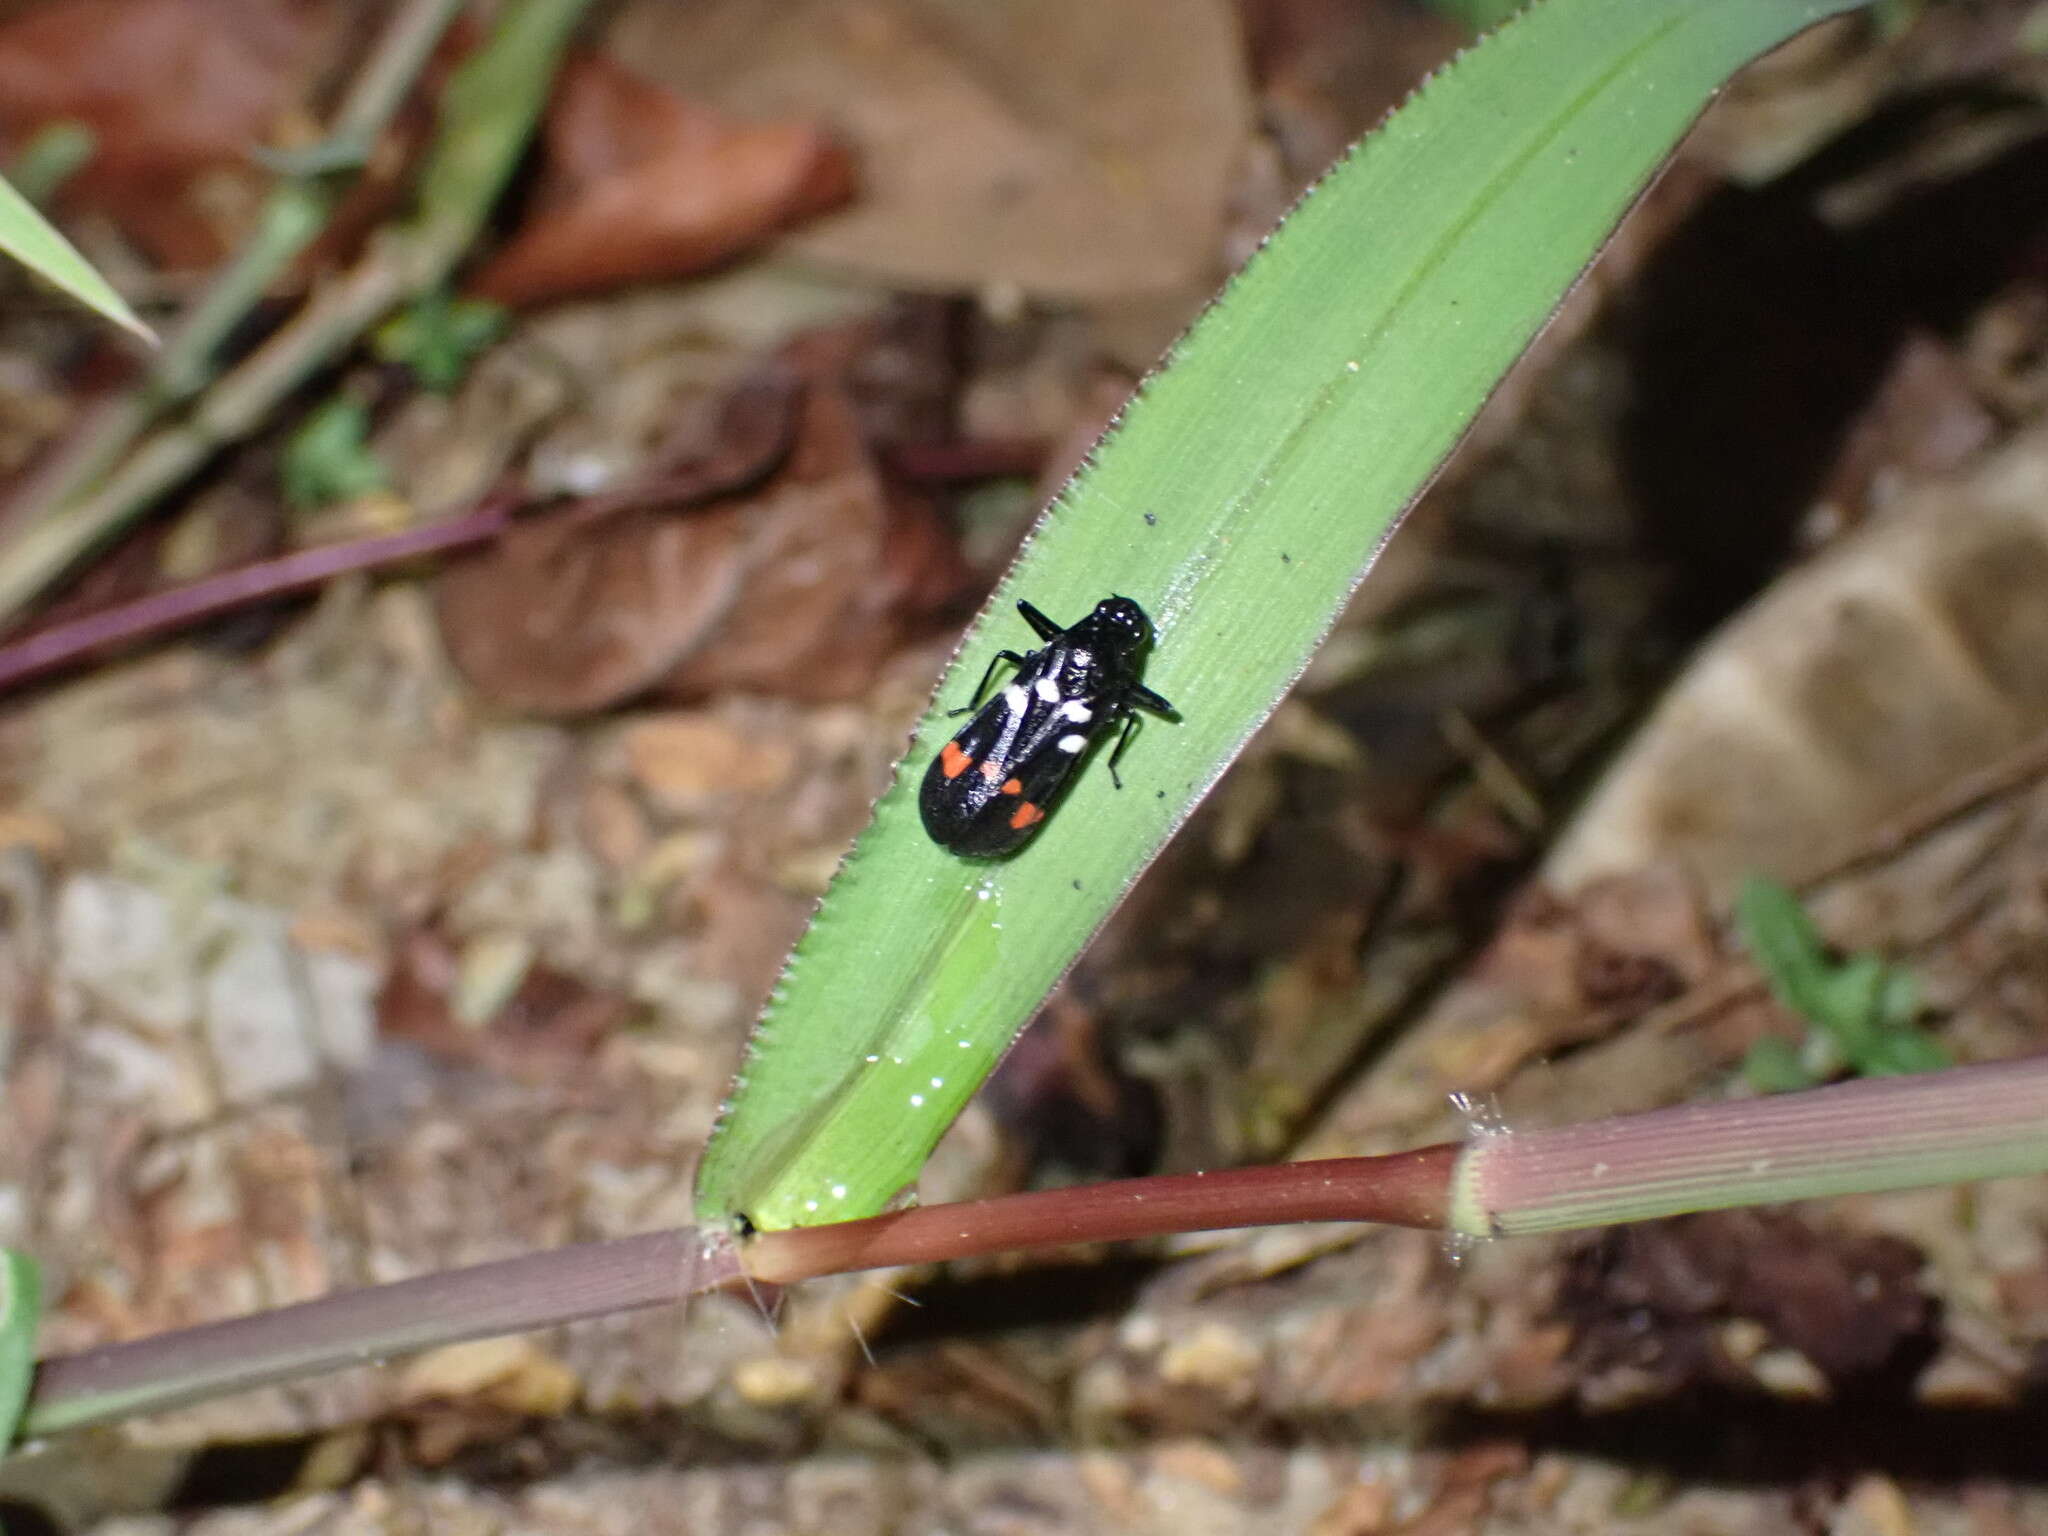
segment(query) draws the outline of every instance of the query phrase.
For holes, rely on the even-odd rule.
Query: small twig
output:
[[[495,502],[461,516],[395,532],[325,545],[218,573],[37,631],[0,645],[0,692],[72,665],[116,645],[175,632],[234,609],[317,587],[336,577],[467,547],[493,539],[512,523],[510,508]]]
[[[402,0],[336,114],[327,142],[339,152],[322,160],[323,170],[294,174],[273,189],[259,213],[250,239],[165,337],[143,380],[120,396],[95,409],[77,433],[0,516],[0,526],[24,527],[57,512],[105,475],[149,425],[169,409],[194,396],[213,376],[216,350],[270,290],[275,281],[324,229],[340,196],[332,170],[364,161],[405,99],[431,53],[461,7],[462,0]]]
[[[221,572],[0,642],[0,692],[75,664],[117,644],[173,633],[235,609],[315,587],[337,576],[382,568],[426,555],[456,551],[495,540],[527,510],[510,497],[500,497],[459,516],[423,526],[323,546]],[[727,399],[712,447],[687,458],[672,454],[657,469],[618,488],[571,501],[525,521],[529,528],[569,534],[632,512],[674,510],[747,490],[771,474],[785,460],[795,433],[798,386],[789,376],[773,371],[742,382]]]
[[[1541,834],[1549,821],[1540,795],[1462,710],[1454,707],[1439,712],[1438,727],[1447,744],[1467,760],[1481,789],[1526,833]]]
[[[1992,801],[2048,776],[2048,733],[2042,733],[2009,754],[1981,768],[1960,775],[1874,830],[1843,856],[1794,882],[1797,888],[1809,890],[1894,859],[1915,844]]]
[[[158,430],[90,497],[19,531],[0,555],[0,624],[15,615],[51,581],[128,524],[159,495],[198,469],[216,450],[250,432],[296,385],[335,357],[407,291],[405,251],[392,241],[380,241],[340,283],[320,294],[304,311],[206,395],[185,422]]]

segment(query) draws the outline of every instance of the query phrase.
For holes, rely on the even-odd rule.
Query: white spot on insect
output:
[[[923,1094],[913,1094],[909,1096],[909,1102],[912,1107],[922,1107],[926,1101]]]
[[[934,1077],[930,1079],[930,1086],[935,1089],[940,1089],[944,1087],[944,1079],[940,1077]]]
[[[1087,745],[1087,739],[1085,735],[1078,733],[1073,733],[1061,737],[1057,743],[1058,749],[1069,754],[1080,753]]]
[[[1007,709],[1013,714],[1023,714],[1028,707],[1029,697],[1025,689],[1017,684],[1009,684],[1004,688],[1004,698]]]
[[[831,1190],[833,1198],[841,1200],[845,1199],[848,1193],[846,1184],[835,1184]]]
[[[1059,713],[1062,718],[1077,724],[1088,723],[1093,717],[1093,711],[1085,704],[1078,700],[1070,700],[1061,706]]]
[[[1060,697],[1060,690],[1056,682],[1050,678],[1041,677],[1034,684],[1034,691],[1041,700],[1048,703],[1056,702]]]

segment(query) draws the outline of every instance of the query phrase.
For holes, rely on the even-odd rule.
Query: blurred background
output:
[[[510,0],[467,8],[412,69],[385,69],[425,0],[44,0],[0,5],[0,165],[158,328],[201,327],[179,373],[7,267],[0,280],[0,1070],[0,1240],[46,1263],[51,1351],[161,1331],[364,1283],[689,1221],[691,1170],[749,1023],[971,617],[1048,496],[1162,349],[1320,171],[1493,17],[1452,0]],[[1886,1069],[1777,1001],[1730,925],[1747,876],[1797,889],[1834,955],[1884,978],[1887,1045],[1922,1060],[1987,1061],[2048,1046],[2048,8],[2035,0],[1897,0],[1809,34],[1737,79],[1489,407],[1291,698],[1141,885],[939,1150],[923,1198],[1410,1145],[1460,1134],[1449,1091],[1489,1093],[1514,1126]],[[2048,1186],[2027,1179],[1450,1252],[1420,1232],[1283,1229],[813,1284],[767,1319],[744,1297],[467,1347],[77,1436],[0,1469],[0,1524],[14,1532],[1309,1532],[1316,1533],[2048,1531]],[[412,181],[439,114],[522,106],[447,91],[497,14],[569,13],[577,35],[504,196]],[[32,530],[77,505],[103,530],[62,572],[37,574]],[[321,550],[289,595],[233,576]],[[206,622],[174,624],[171,595],[214,577]],[[377,107],[374,138],[329,133]]]

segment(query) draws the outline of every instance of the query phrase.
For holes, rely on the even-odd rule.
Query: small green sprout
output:
[[[373,350],[382,361],[406,366],[426,389],[442,395],[454,391],[475,359],[502,335],[509,317],[501,306],[481,300],[456,298],[440,287],[385,322],[373,335]]]
[[[293,432],[286,446],[280,470],[285,497],[294,507],[307,511],[386,489],[386,470],[368,443],[369,411],[364,403],[346,394],[339,394],[317,406]]]
[[[1915,1023],[1922,1010],[1918,982],[1911,972],[1867,951],[1834,961],[1800,901],[1787,888],[1764,877],[1751,876],[1737,898],[1737,922],[1744,939],[1778,1002],[1814,1026],[1802,1044],[1771,1036],[1754,1044],[1744,1062],[1744,1074],[1759,1091],[1774,1092],[1809,1087],[1846,1069],[1861,1076],[1900,1075],[1943,1068],[1952,1064],[1945,1047]]]

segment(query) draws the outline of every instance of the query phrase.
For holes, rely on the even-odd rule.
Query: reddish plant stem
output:
[[[181,630],[240,607],[319,586],[340,575],[383,567],[427,555],[460,549],[496,538],[512,521],[508,503],[493,502],[464,515],[397,532],[306,549],[282,557],[225,571],[39,630],[0,646],[0,691],[65,668],[112,646]]]
[[[1462,1145],[1447,1143],[1379,1157],[1344,1158],[1129,1180],[902,1211],[862,1220],[758,1234],[747,1243],[744,1258],[750,1276],[761,1282],[783,1284],[833,1273],[954,1259],[980,1254],[1186,1232],[1319,1221],[1364,1221],[1427,1228],[1447,1225],[1452,1173]]]
[[[618,1311],[676,1302],[692,1294],[739,1284],[776,1285],[825,1274],[1030,1248],[1292,1222],[1367,1221],[1431,1228],[1444,1226],[1458,1145],[1443,1144],[1404,1153],[1148,1178],[924,1208],[854,1222],[758,1235],[740,1253],[729,1240],[694,1227],[563,1249],[333,1295],[293,1306],[46,1360],[39,1366],[23,1428],[25,1436],[49,1433],[480,1337],[526,1331]]]

